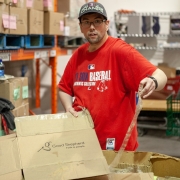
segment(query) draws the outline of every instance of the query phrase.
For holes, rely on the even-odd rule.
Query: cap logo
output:
[[[94,6],[94,3],[90,3],[88,4],[90,7]]]
[[[89,3],[89,4],[84,6],[81,10],[81,14],[87,11],[92,10],[101,11],[99,12],[103,14],[103,8],[102,8],[98,5],[94,6],[94,3]]]

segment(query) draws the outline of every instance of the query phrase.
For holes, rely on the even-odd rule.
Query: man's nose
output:
[[[95,28],[94,23],[92,22],[90,22],[90,28]]]

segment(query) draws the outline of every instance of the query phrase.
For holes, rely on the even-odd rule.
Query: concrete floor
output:
[[[176,157],[180,158],[180,137],[171,136],[173,137],[166,136],[166,132],[165,130],[153,129],[148,129],[146,134],[141,137],[138,137],[139,146],[137,150],[138,151],[148,151],[155,152],[168,155],[175,157]]]

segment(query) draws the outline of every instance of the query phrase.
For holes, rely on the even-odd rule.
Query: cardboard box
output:
[[[43,11],[44,8],[43,4],[43,0],[33,0],[33,4],[32,8],[38,10]]]
[[[162,64],[158,64],[157,68],[158,67],[160,69],[166,74],[167,78],[172,78],[176,77],[176,69],[172,67],[170,67],[166,64],[164,63]]]
[[[24,104],[12,110],[12,114],[16,117],[27,116],[29,116],[29,103],[25,103],[27,104]]]
[[[15,4],[13,0],[5,0],[5,2],[8,6],[9,5],[16,7],[22,8],[26,8],[26,0],[17,0],[17,4],[16,2]]]
[[[77,1],[71,0],[60,0],[58,3],[58,12],[64,13],[65,14],[69,14],[71,18],[78,18],[78,16],[81,6],[85,4],[85,1],[83,0],[75,0]]]
[[[8,34],[9,30],[8,28],[4,28],[3,21],[3,17],[2,19],[3,15],[9,15],[9,13],[8,6],[6,4],[0,3],[0,33],[7,34]]]
[[[32,1],[24,0],[17,0],[17,4],[16,2],[15,4],[13,0],[5,0],[5,3],[9,5],[10,3],[11,5],[12,6],[22,8],[34,9],[38,10],[43,11],[44,7],[43,4],[43,0],[30,0]]]
[[[64,35],[67,36],[83,37],[84,37],[82,33],[81,32],[79,25],[79,20],[77,18],[73,18],[67,17],[65,19],[65,31]]]
[[[0,139],[0,163],[0,180],[22,180],[22,174],[21,170],[20,159],[18,150],[17,139],[16,134],[12,134],[12,135],[1,136]]]
[[[42,11],[31,9],[29,9],[28,12],[28,34],[44,34],[44,13]]]
[[[9,13],[11,16],[15,16],[16,18],[16,29],[9,29],[9,33],[11,34],[26,35],[27,35],[28,30],[27,29],[27,9],[20,8],[14,7],[9,6],[11,7],[8,9],[10,9]]]
[[[44,34],[51,35],[64,35],[64,14],[62,13],[53,12],[47,11],[48,12],[44,12]]]
[[[0,180],[23,180],[22,171],[20,170],[13,172],[1,175],[0,176]]]
[[[69,113],[52,114],[42,115],[37,115],[22,117],[16,117],[15,121],[21,160],[23,170],[25,179],[42,180],[67,179],[73,179],[103,175],[109,173],[109,170],[101,149],[94,129],[93,128],[93,122],[90,115],[88,111],[79,112],[78,118],[76,118]]]
[[[155,176],[162,177],[167,177],[167,176],[171,177],[175,177],[179,178],[180,176],[180,170],[179,172],[180,166],[180,159],[162,154],[157,153],[153,152],[132,152],[124,151],[119,161],[118,165],[118,169],[125,170],[129,169],[134,171],[135,173],[137,170],[144,173],[149,173],[153,172]],[[103,151],[103,153],[106,159],[108,164],[111,164],[112,160],[113,161],[117,154],[117,152],[111,151]]]
[[[26,77],[15,77],[17,78],[12,78],[5,80],[0,80],[0,97],[7,99],[12,102],[12,104],[16,107],[18,107],[24,104],[27,104],[28,102],[28,78]]]

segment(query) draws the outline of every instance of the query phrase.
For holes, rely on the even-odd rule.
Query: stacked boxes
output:
[[[16,23],[15,28],[10,28],[9,30],[9,34],[15,34],[22,35],[26,35],[28,31],[27,30],[27,9],[24,8],[12,7],[10,5],[9,10],[9,14],[11,17],[15,17],[16,21],[15,19]],[[11,23],[13,24],[13,22],[11,22],[11,19],[10,21],[10,25]]]
[[[84,0],[59,0],[58,3],[58,12],[61,12],[65,14],[69,14],[70,17],[73,18],[77,19],[78,17],[79,12],[80,8],[85,2]]]
[[[0,33],[4,34],[19,35],[45,35],[43,34],[52,35],[63,35],[64,33],[64,14],[59,12],[55,13],[53,12],[54,8],[54,1],[32,0],[31,1],[27,0],[17,0],[16,4],[15,1],[11,0],[2,0],[4,1],[0,1]],[[52,24],[54,25],[55,29],[52,29]],[[46,16],[45,18],[43,17]]]
[[[64,14],[62,13],[53,12],[47,11],[48,12],[44,12],[44,33],[48,35],[64,35]]]
[[[41,11],[33,9],[29,9],[28,12],[28,34],[42,34],[40,35],[44,34],[44,20],[43,11]]]
[[[6,36],[2,39],[6,39],[3,42],[2,49],[9,49],[9,46],[15,49],[22,48],[40,48],[44,47],[43,44],[44,38],[49,35],[52,36],[56,35],[60,37],[64,36],[67,37],[79,38],[83,38],[83,34],[82,34],[78,24],[79,24],[78,15],[80,7],[85,3],[84,0],[62,0],[58,1],[58,11],[54,13],[54,0],[16,0],[18,1],[10,0],[4,0],[0,2],[0,34],[10,35]],[[8,45],[6,44],[7,38],[14,39],[13,35],[18,35],[18,37],[22,35],[23,39],[19,40],[21,41],[20,43],[18,38],[15,43]],[[33,46],[34,39],[38,42],[38,46]],[[33,36],[33,41],[31,47],[31,40],[29,41]],[[80,45],[75,42],[77,41],[75,38],[74,45]],[[69,16],[65,16],[68,12]]]
[[[13,104],[15,108],[12,110],[12,114],[16,117],[24,116],[28,116],[29,114],[29,109],[28,92],[28,78],[26,77],[15,77],[17,78],[12,78],[5,80],[0,80],[0,97],[8,100]],[[13,133],[15,131],[10,131],[9,129],[9,133]],[[0,127],[1,135],[2,134],[3,130],[2,131]]]
[[[12,102],[13,105],[17,108],[28,103],[28,78],[26,77],[19,77],[15,78],[11,78],[6,80],[0,80],[0,97],[4,98]]]

